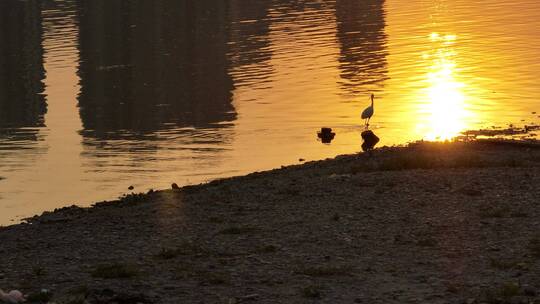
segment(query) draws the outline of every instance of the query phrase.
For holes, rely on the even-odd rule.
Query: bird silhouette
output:
[[[372,116],[373,116],[374,112],[374,94],[371,94],[371,105],[362,111],[361,118],[365,120],[365,128],[368,129],[369,127],[369,121]]]

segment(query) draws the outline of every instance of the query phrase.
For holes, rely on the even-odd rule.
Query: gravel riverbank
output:
[[[69,207],[29,219],[28,223],[0,228],[0,286],[3,290],[18,289],[30,295],[34,302],[47,301],[58,303],[540,303],[540,148],[533,144],[521,145],[474,142],[441,144],[419,143],[407,147],[381,148],[369,154],[350,155],[177,189],[128,196],[118,201],[99,203],[91,208]]]

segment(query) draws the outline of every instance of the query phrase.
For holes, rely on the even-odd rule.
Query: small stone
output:
[[[172,183],[171,188],[174,190],[179,190],[180,188],[176,183]]]
[[[259,298],[259,295],[257,294],[249,294],[251,295],[247,295],[240,298],[238,299],[241,300],[242,302],[247,301],[251,301],[255,300]]]
[[[133,187],[132,185],[128,187],[128,190],[133,190],[134,189],[134,185]]]
[[[529,302],[527,297],[523,296],[515,296],[510,299],[509,304],[528,304]]]

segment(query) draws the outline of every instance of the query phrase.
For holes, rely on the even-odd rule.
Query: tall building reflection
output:
[[[85,136],[104,138],[143,135],[171,127],[193,126],[197,128],[215,127],[234,120],[236,115],[232,102],[233,82],[228,72],[227,43],[228,36],[227,17],[228,5],[224,2],[209,2],[168,0],[156,1],[100,0],[81,0],[79,17],[80,31],[80,61],[81,92],[79,98],[80,115],[82,120]]]
[[[339,66],[342,86],[346,93],[355,96],[360,94],[364,94],[368,91],[377,91],[381,88],[385,79],[387,79],[387,63],[386,59],[387,53],[386,47],[387,37],[385,33],[385,23],[384,0],[349,1],[351,0],[337,0],[336,4],[337,36],[340,47]]]
[[[231,62],[231,73],[234,77],[235,87],[246,85],[252,88],[258,84],[265,83],[272,73],[272,66],[270,62],[272,55],[269,36],[270,32],[271,19],[269,15],[270,10],[273,4],[272,1],[254,1],[230,0],[229,17],[230,21],[229,40],[229,50],[228,55]]]
[[[44,88],[43,80],[45,76],[43,65],[43,57],[40,0],[34,0],[24,1],[6,0],[0,2],[0,128],[43,127],[44,123],[43,117],[47,109],[47,105],[43,94]]]
[[[48,38],[54,38],[51,42],[57,44],[51,51],[52,54],[55,51],[62,50],[61,44],[67,37],[63,37],[62,34],[67,34],[71,37],[75,27],[76,27],[76,13],[78,9],[78,0],[41,0],[42,14],[42,20],[44,32],[44,41]],[[46,53],[49,51],[46,45],[44,47]],[[54,53],[55,57],[60,54]],[[66,30],[70,32],[65,33]]]

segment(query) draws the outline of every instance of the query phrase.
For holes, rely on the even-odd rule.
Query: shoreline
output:
[[[404,147],[382,147],[369,154],[342,155],[334,158],[218,180],[198,185],[127,196],[117,201],[97,203],[91,208],[67,207],[29,218],[27,223],[0,227],[0,255],[5,266],[0,271],[0,289],[18,289],[28,294],[39,295],[39,290],[46,288],[56,303],[302,303],[461,303],[468,301],[491,303],[497,299],[505,301],[540,301],[540,211],[538,207],[540,172],[540,150],[537,143],[500,143],[479,141],[468,143],[417,143]]]

